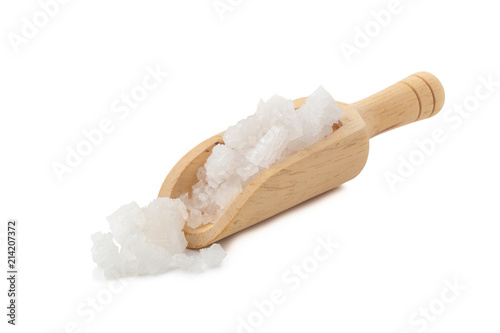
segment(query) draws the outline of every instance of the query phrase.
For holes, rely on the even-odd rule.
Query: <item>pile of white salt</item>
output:
[[[312,144],[332,133],[332,127],[343,114],[343,110],[323,88],[320,87],[306,99],[305,104],[295,111],[293,101],[276,95],[265,102],[261,100],[258,105],[256,113],[228,128],[223,135],[224,144],[216,145],[204,166],[197,171],[198,183],[193,186],[191,194],[185,193],[179,199],[161,198],[152,201],[148,206],[141,208],[134,202],[124,206],[108,217],[111,233],[97,233],[92,236],[93,243],[92,252],[94,261],[103,269],[106,275],[115,277],[162,273],[174,267],[196,272],[218,264],[226,254],[218,243],[199,251],[186,250],[187,242],[182,230],[186,224],[194,228],[204,224],[216,222],[244,187],[271,165]]]

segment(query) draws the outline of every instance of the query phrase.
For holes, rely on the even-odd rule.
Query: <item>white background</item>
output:
[[[352,44],[357,32],[374,20],[370,13],[387,9],[390,1],[279,1],[233,0],[232,10],[224,13],[222,21],[211,0],[197,1],[69,1],[16,52],[8,37],[20,33],[25,21],[41,10],[37,0],[3,1],[0,7],[0,152],[1,156],[0,191],[2,234],[9,217],[19,219],[19,290],[18,327],[6,325],[6,280],[1,285],[1,332],[69,332],[75,321],[77,332],[236,332],[240,318],[255,317],[255,303],[269,298],[274,288],[284,292],[286,299],[252,331],[269,332],[487,332],[499,331],[500,292],[498,188],[500,184],[498,152],[500,111],[500,86],[463,118],[453,108],[472,101],[481,77],[500,82],[498,34],[500,23],[493,1],[401,1],[399,11],[348,61],[341,49],[342,42]],[[384,134],[371,140],[370,155],[364,171],[355,179],[334,190],[221,242],[229,254],[221,266],[201,274],[174,271],[158,276],[131,279],[97,312],[86,305],[92,297],[109,295],[108,282],[96,278],[90,251],[90,234],[107,228],[105,217],[132,199],[143,205],[154,199],[169,169],[194,145],[254,112],[258,100],[278,93],[290,99],[309,95],[320,83],[338,100],[352,103],[423,69],[438,76],[446,90],[446,105],[438,116]],[[84,137],[81,131],[95,129],[103,118],[110,118],[116,127],[60,182],[51,166],[54,161],[64,163],[67,145],[74,148]],[[111,109],[112,102],[141,82],[149,65],[169,72],[169,77],[123,120]],[[417,148],[415,141],[429,139],[434,129],[442,129],[447,137],[393,192],[383,175],[397,170],[400,156],[407,159]],[[329,236],[341,243],[339,248],[303,281],[295,292],[283,278],[289,269],[311,255],[318,244],[316,238]],[[438,311],[447,278],[467,287],[425,326],[409,323],[416,310],[433,305]],[[5,271],[5,241],[2,237],[2,266]],[[77,309],[87,310],[82,317]]]

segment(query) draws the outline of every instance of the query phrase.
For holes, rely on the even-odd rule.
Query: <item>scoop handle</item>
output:
[[[432,74],[425,72],[418,72],[375,94],[357,102],[352,104],[358,111],[366,123],[368,134],[370,138],[389,130],[414,122],[431,117],[438,113],[444,104],[445,96],[443,87],[439,80]]]

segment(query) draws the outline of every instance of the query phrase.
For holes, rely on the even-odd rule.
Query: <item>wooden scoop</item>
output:
[[[253,225],[300,203],[351,180],[360,173],[366,162],[368,155],[370,138],[389,130],[433,116],[441,110],[445,97],[443,87],[437,78],[430,73],[419,72],[367,98],[352,104],[338,103],[346,111],[331,135],[271,166],[245,187],[218,221],[194,229],[187,226],[184,229],[189,248],[198,248],[203,247]],[[167,176],[159,192],[159,197],[167,197],[176,198],[186,192],[191,193],[192,186],[198,182],[196,173],[205,163],[215,145],[223,143],[222,132],[202,142],[186,154],[174,167]],[[296,109],[304,104],[305,98],[301,98],[294,101]]]

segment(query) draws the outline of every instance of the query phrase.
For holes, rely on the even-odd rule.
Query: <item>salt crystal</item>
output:
[[[232,202],[233,202],[237,195],[241,192],[242,188],[239,177],[232,177],[230,180],[221,185],[215,193],[215,194],[212,198],[220,209],[227,209]]]
[[[252,115],[245,119],[241,120],[235,125],[231,126],[224,132],[223,136],[224,144],[230,148],[237,150],[244,151],[254,146],[258,140],[264,133],[264,129],[261,124],[258,117],[256,115]]]
[[[143,210],[134,202],[130,203],[121,207],[114,213],[108,217],[108,220],[112,234],[117,241],[121,243],[130,234],[136,233],[143,226],[145,222],[145,218]]]
[[[146,219],[143,228],[144,235],[154,244],[165,248],[171,254],[181,253],[187,246],[187,242],[184,237],[182,230],[188,215],[186,208],[183,202],[179,199],[159,198],[150,203],[148,206],[143,208]]]
[[[208,183],[211,187],[216,188],[224,182],[228,180],[234,170],[236,163],[236,152],[232,149],[224,145],[216,145],[213,149],[211,154],[208,158],[205,165],[206,175],[206,179]]]
[[[252,163],[263,168],[267,168],[279,160],[283,152],[286,148],[288,133],[284,127],[276,126],[272,126],[267,132],[259,141],[254,148],[245,154],[246,158]]]

